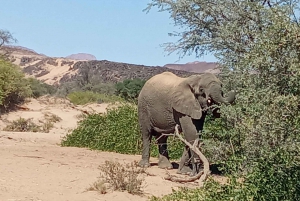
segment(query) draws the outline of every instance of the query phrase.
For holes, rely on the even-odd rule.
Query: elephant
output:
[[[167,140],[168,136],[163,134],[173,134],[178,123],[181,132],[183,132],[186,140],[192,144],[199,136],[198,134],[202,131],[207,110],[212,104],[231,104],[235,101],[236,92],[231,90],[226,98],[223,95],[221,82],[214,74],[210,73],[198,74],[183,78],[178,76],[171,72],[163,72],[152,77],[146,81],[139,94],[138,99],[138,120],[141,133],[142,143],[142,158],[139,162],[140,167],[150,167],[150,146],[152,137],[156,137],[158,144],[159,156],[158,167],[165,169],[172,169],[173,167],[169,159],[167,147]],[[193,153],[186,146],[179,163],[178,174],[190,174],[195,171],[187,163]],[[212,110],[215,117],[220,117],[219,109]]]

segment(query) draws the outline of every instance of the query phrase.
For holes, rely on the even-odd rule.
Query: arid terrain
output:
[[[87,189],[98,179],[100,172],[99,167],[107,161],[115,161],[125,164],[140,160],[141,155],[126,155],[89,150],[85,148],[65,147],[60,146],[61,139],[76,127],[83,112],[93,112],[104,113],[110,105],[105,103],[99,104],[95,103],[77,107],[65,99],[47,96],[43,96],[37,99],[29,99],[16,110],[0,115],[0,170],[1,174],[0,181],[0,201],[64,201],[107,200],[111,201],[118,200],[147,200],[150,195],[161,196],[171,193],[173,188],[175,189],[181,186],[196,187],[197,183],[182,184],[168,181],[163,178],[168,174],[166,170],[160,169],[154,164],[158,162],[157,158],[151,158],[152,167],[148,168],[143,175],[144,179],[142,186],[143,196],[135,195],[124,192],[108,190],[106,194],[101,194]],[[106,61],[92,60],[94,55],[82,54],[74,54],[67,57],[53,58],[22,47],[7,47],[4,51],[9,51],[11,61],[22,68],[27,77],[34,77],[50,85],[57,85],[84,76],[93,75],[105,82],[115,82],[129,78],[139,78],[146,79],[158,73],[165,71],[171,71],[183,77],[194,73],[183,71],[177,68],[157,67],[150,67]],[[36,124],[41,124],[48,118],[52,116],[59,119],[48,132],[22,132],[4,131],[12,122],[21,118],[30,120]],[[177,169],[167,171],[174,175]]]
[[[110,191],[106,194],[101,194],[95,191],[86,191],[97,179],[100,174],[99,165],[101,165],[107,160],[117,161],[123,163],[131,163],[140,159],[140,155],[126,155],[89,150],[84,148],[63,147],[59,145],[61,138],[67,134],[69,129],[75,128],[79,117],[82,111],[88,111],[105,112],[109,104],[92,104],[84,106],[74,106],[66,100],[48,97],[42,97],[36,100],[32,98],[24,104],[21,109],[1,116],[1,130],[11,121],[21,118],[31,118],[35,122],[43,120],[44,114],[54,114],[61,118],[60,122],[55,123],[54,128],[49,133],[27,132],[9,132],[1,131],[0,137],[0,170],[1,174],[0,183],[0,193],[1,201],[36,201],[40,200],[45,201],[62,201],[107,200],[111,201],[116,200],[147,200],[147,196],[155,195],[159,196],[171,193],[172,189],[181,186],[187,185],[191,187],[197,186],[194,184],[181,184],[168,181],[163,179],[166,174],[166,170],[163,170],[154,165],[146,170],[150,174],[145,176],[143,186],[144,196],[132,195],[126,192]],[[151,162],[155,164],[158,160],[152,157]],[[170,174],[175,174],[176,170],[169,170]]]

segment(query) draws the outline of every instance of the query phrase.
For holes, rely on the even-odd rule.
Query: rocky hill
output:
[[[105,82],[111,82],[115,83],[122,80],[135,78],[146,79],[162,72],[169,71],[174,73],[183,77],[191,75],[191,74],[207,72],[215,67],[215,63],[205,63],[205,62],[182,64],[168,64],[162,67],[158,66],[149,66],[139,65],[102,60],[95,60],[93,55],[82,53],[68,56],[68,58],[64,57],[49,57],[43,54],[40,54],[27,48],[12,46],[5,46],[0,51],[10,51],[10,58],[13,63],[20,66],[26,74],[26,76],[31,76],[52,85],[58,85],[78,79],[96,79]]]
[[[196,73],[170,69],[164,67],[154,66],[150,67],[150,66],[139,65],[123,63],[107,61],[108,60],[100,60],[96,61],[82,61],[76,62],[70,70],[68,74],[66,74],[60,79],[60,83],[64,83],[84,77],[85,80],[90,80],[97,79],[103,82],[110,82],[114,83],[128,79],[138,78],[143,79],[148,79],[154,75],[167,71],[173,72],[175,74],[183,77],[191,75]]]

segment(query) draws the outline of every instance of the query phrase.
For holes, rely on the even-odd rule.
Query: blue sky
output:
[[[17,45],[26,47],[49,56],[62,57],[77,53],[87,53],[95,55],[98,60],[108,60],[112,61],[155,66],[157,65],[162,66],[168,63],[185,63],[193,61],[205,61],[209,62],[217,60],[211,54],[197,59],[194,55],[185,57],[178,61],[179,57],[176,53],[169,55],[160,45],[166,42],[175,41],[175,38],[168,36],[168,33],[178,30],[174,25],[167,12],[158,12],[156,8],[147,13],[142,11],[150,0],[41,0],[0,0],[2,8],[0,14],[0,28],[11,32],[18,41]]]

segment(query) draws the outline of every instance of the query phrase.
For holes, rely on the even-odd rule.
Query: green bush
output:
[[[111,95],[115,94],[116,89],[115,88],[114,84],[112,83],[98,83],[96,84],[88,84],[82,87],[82,90],[85,91],[91,91],[95,93],[105,94],[107,95]]]
[[[66,96],[72,103],[79,105],[81,105],[94,102],[101,103],[105,102],[107,103],[121,101],[123,100],[119,97],[114,95],[110,95],[95,93],[91,91],[74,91],[76,92],[72,92]]]
[[[138,78],[134,79],[127,79],[122,82],[120,82],[115,85],[116,89],[116,94],[119,95],[126,100],[136,100],[138,96],[140,91],[144,85],[146,81]]]
[[[22,102],[25,98],[30,96],[32,93],[28,82],[24,75],[20,69],[20,68],[8,61],[4,60],[0,60],[0,107],[5,110],[8,109],[14,105]]]
[[[28,80],[30,85],[31,91],[32,89],[32,94],[34,98],[37,98],[41,96],[49,94],[51,95],[55,94],[57,90],[56,89],[54,86],[44,83],[43,82],[38,80],[35,78],[28,78]]]
[[[89,115],[84,119],[80,121],[78,127],[75,129],[62,140],[62,146],[67,146],[86,147],[103,151],[109,151],[126,154],[140,154],[142,142],[138,123],[137,110],[137,106],[133,104],[124,103],[119,106],[108,109],[106,114],[93,114]],[[183,145],[179,140],[170,138],[169,142],[170,146],[170,158],[177,159],[181,156],[183,149]],[[152,142],[151,155],[154,156],[158,156],[157,145]]]
[[[293,164],[295,159],[296,158],[290,158],[283,152],[278,150],[270,155],[269,160],[261,159],[255,165],[251,172],[249,172],[245,178],[239,179],[233,176],[229,176],[227,184],[221,184],[209,177],[208,179],[202,188],[192,189],[183,188],[178,191],[173,191],[173,193],[160,198],[153,196],[150,201],[175,201],[188,200],[211,201],[247,201],[260,200],[265,201],[269,200],[271,201],[279,200],[296,201],[300,200],[300,166]]]

